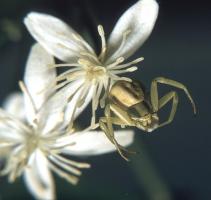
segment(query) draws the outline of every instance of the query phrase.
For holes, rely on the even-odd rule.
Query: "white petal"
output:
[[[127,58],[135,52],[145,41],[149,36],[154,26],[158,13],[158,7],[159,9],[157,2],[154,0],[139,0],[139,1],[127,10],[120,18],[114,28],[109,38],[108,43],[108,51],[106,63],[110,63],[114,61],[119,57],[122,57]],[[130,31],[126,38],[125,43],[121,45],[123,37],[123,34],[127,32],[128,31]],[[118,47],[122,46],[120,49]]]
[[[71,119],[73,112],[74,107],[75,107],[82,88],[78,89],[77,89],[81,84],[84,80],[79,80],[69,84],[69,85],[63,88],[59,91],[48,101],[43,110],[42,109],[38,116],[41,120],[42,118],[44,123],[40,124],[42,131],[43,129],[43,134],[47,133],[48,132],[52,129],[59,123],[61,123],[60,129],[66,126],[67,126]],[[74,117],[74,119],[84,110],[91,100],[93,92],[93,88],[90,88],[89,93],[86,98],[84,104],[80,108],[76,110]],[[68,103],[68,98],[76,91],[77,91],[74,96],[72,100]],[[65,118],[60,118],[63,117]]]
[[[86,43],[80,35],[65,23],[58,19],[58,18],[45,14],[38,13],[34,12],[30,12],[24,20],[24,22],[27,27],[27,28],[34,38],[50,53],[56,57],[64,61],[69,62],[77,62],[79,56],[82,51],[85,52],[93,53],[93,51],[91,47]]]
[[[55,68],[49,67],[54,64],[54,60],[52,56],[50,55],[37,43],[32,48],[30,52],[28,60],[26,66],[24,77],[24,81],[26,85],[28,92],[30,95],[35,106],[36,110],[39,110],[42,105],[52,93],[53,91],[55,81],[56,77],[56,72]],[[25,100],[25,104],[27,119],[29,119],[29,121],[34,120],[32,103],[28,97],[27,94],[24,94]]]
[[[86,156],[97,155],[111,152],[116,150],[115,146],[113,145],[102,131],[91,131],[86,133],[73,135],[71,136],[75,136],[69,139],[75,142],[76,142],[76,144],[65,148],[63,152],[68,154],[71,155],[75,155]],[[122,131],[115,131],[115,137],[118,143],[125,147],[130,145],[133,141],[134,136],[134,132],[131,130],[126,130]]]
[[[25,119],[24,101],[23,96],[21,92],[15,92],[11,94],[5,99],[5,100],[3,104],[3,108],[10,114],[14,116],[18,119],[22,120]]]
[[[13,142],[13,144],[18,143],[19,143],[24,139],[21,137],[21,133],[18,131],[14,129],[9,128],[5,126],[0,125],[0,146],[1,148],[1,144],[5,142],[12,144]]]
[[[22,136],[25,132],[27,128],[22,122],[11,114],[5,111],[0,108],[0,142],[6,141],[11,142],[18,142],[22,140],[23,138]]]
[[[28,60],[26,66],[24,77],[24,81],[30,94],[31,95],[36,107],[36,109],[39,109],[46,100],[48,96],[52,93],[53,89],[51,88],[55,85],[52,85],[52,83],[55,82],[56,76],[56,71],[54,67],[51,66],[54,65],[54,61],[53,57],[46,52],[37,42],[31,49]],[[49,85],[52,86],[52,87],[49,87]]]
[[[32,194],[36,199],[43,200],[54,200],[55,198],[55,191],[54,183],[52,178],[52,174],[50,172],[48,168],[47,162],[48,162],[45,157],[41,151],[38,150],[31,156],[29,164],[26,169],[24,173],[24,178],[26,185]]]
[[[74,97],[70,102],[69,104],[68,102],[67,109],[65,111],[65,115],[64,122],[63,126],[66,126],[69,122],[71,117],[72,117],[74,109],[78,101],[78,99],[83,88],[79,89],[81,90],[78,90]],[[87,92],[89,93],[87,94],[83,104],[79,109],[78,107],[76,111],[73,119],[76,119],[85,109],[91,101],[93,97],[94,91],[94,85],[90,84],[89,89]],[[68,90],[71,88],[67,89],[69,88],[66,89]],[[90,120],[91,122],[91,117]]]

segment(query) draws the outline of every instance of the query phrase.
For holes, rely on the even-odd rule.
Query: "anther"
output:
[[[115,63],[119,64],[123,62],[124,62],[125,58],[124,60],[124,57],[119,57],[116,61]]]
[[[98,25],[97,29],[98,27],[98,32],[101,37],[104,37],[105,33],[102,25]]]
[[[105,33],[102,25],[98,25],[97,29],[98,27],[98,32],[100,36],[101,40],[101,46],[102,44],[101,50],[101,54],[100,52],[99,59],[103,60],[102,59],[104,58],[106,50],[106,46]]]
[[[120,63],[124,62],[125,58],[124,60],[124,57],[121,57],[117,58],[115,62],[107,66],[107,69],[109,69],[119,65]]]
[[[140,62],[144,60],[144,57],[139,57],[141,58],[138,58],[131,62],[135,64]]]
[[[132,66],[134,67],[131,67],[127,69],[126,70],[126,71],[131,72],[133,72],[137,70],[138,68],[136,66]]]

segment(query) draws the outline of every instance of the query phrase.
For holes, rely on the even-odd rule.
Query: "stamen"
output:
[[[95,90],[93,95],[92,104],[92,116],[91,123],[91,127],[95,127],[96,116],[96,112],[99,102],[100,95],[102,91],[103,85],[101,81],[100,83],[99,83],[95,86]]]
[[[18,120],[13,116],[8,113],[7,113],[2,109],[0,107],[0,114],[2,114],[4,119],[9,120],[11,120],[12,124],[13,122],[15,126],[13,128],[15,127],[16,129],[17,127],[20,128],[18,127],[19,125],[21,129],[27,131],[25,132],[30,133],[31,131],[31,129],[23,124],[22,122]],[[19,132],[24,134],[24,131]]]
[[[66,63],[67,64],[55,64],[47,65],[51,68],[55,68],[62,67],[80,67],[82,66],[77,63],[70,64]]]
[[[60,167],[67,171],[67,172],[74,173],[72,174],[80,176],[81,175],[81,171],[80,171],[77,169],[69,165],[65,164],[65,163],[58,160],[57,159],[56,157],[52,156],[51,156],[48,158],[52,160],[50,161],[52,161]]]
[[[28,90],[23,81],[19,81],[19,86],[22,92],[25,94],[29,101],[32,107],[34,113],[33,113],[35,117],[36,113],[36,107],[32,97]]]
[[[78,86],[72,94],[72,95],[69,96],[67,100],[67,102],[70,102],[73,98],[77,92],[79,92],[80,89],[84,86],[84,82],[82,83],[80,83],[82,84]],[[71,84],[70,82],[69,84]]]
[[[78,96],[78,100],[77,107],[80,108],[84,103],[90,88],[90,86],[87,82],[87,84],[84,84],[84,87],[79,97]]]
[[[132,79],[131,79],[127,77],[120,77],[114,74],[110,74],[110,78],[115,81],[122,80],[130,82],[132,82]]]
[[[131,30],[127,29],[129,30],[127,30],[123,33],[122,40],[120,45],[112,56],[111,58],[119,54],[122,49],[124,48],[127,38],[128,35],[130,34]]]
[[[121,74],[129,72],[133,72],[137,70],[138,68],[135,66],[125,69],[121,70],[113,70],[111,71],[115,74]]]
[[[69,75],[67,72],[66,76],[66,80],[69,80],[67,81],[72,82],[76,80],[80,80],[79,79],[81,76],[83,79],[85,72],[81,70],[77,70],[75,71],[70,73],[69,71]]]
[[[82,90],[79,95],[78,98],[77,102],[75,106],[76,108],[80,108],[84,103],[85,101],[86,95],[88,91],[87,92],[88,87],[84,84],[84,88],[83,86]]]
[[[55,86],[55,90],[58,90],[63,87],[69,83],[69,81],[65,80],[67,81],[64,81],[60,83]]]
[[[99,60],[103,60],[106,52],[106,46],[105,33],[102,25],[98,25],[98,32],[100,36],[101,40],[101,46],[102,44],[101,48],[101,52],[99,56]]]
[[[77,177],[73,175],[71,175],[65,172],[54,165],[50,162],[48,162],[50,168],[61,177],[65,179],[69,182],[74,185],[76,185],[78,182],[79,181]]]
[[[69,124],[68,128],[67,126],[67,131],[68,133],[71,129],[72,130],[74,118],[75,117],[75,113],[78,107],[80,102],[79,103],[80,99],[79,99],[83,91],[84,90],[82,90],[79,95],[76,101],[76,103],[73,110]],[[85,82],[81,84],[78,88],[68,99],[69,101],[71,99],[72,101],[72,99],[77,92],[79,92],[80,89],[84,86]]]
[[[95,84],[94,86],[95,88],[94,89],[92,101],[92,115],[91,122],[91,126],[92,128],[95,124],[95,120],[96,116],[95,117],[96,113],[95,114],[96,109],[95,111],[96,100],[97,86],[99,86]]]
[[[105,101],[108,95],[109,89],[109,82],[111,81],[107,80],[104,79],[103,81],[104,89],[105,91],[103,96],[100,100],[100,107],[103,108],[105,107]]]
[[[54,156],[59,160],[65,163],[69,164],[78,168],[90,168],[91,167],[90,164],[81,162],[77,162],[72,160],[69,160],[59,155],[55,154]]]
[[[131,67],[125,70],[128,72],[133,72],[137,70],[138,68],[136,66],[132,66],[134,67]]]
[[[124,57],[121,57],[117,58],[115,62],[109,65],[108,64],[106,68],[109,69],[113,68],[113,67],[117,66],[121,63],[124,62]]]
[[[101,81],[98,85],[98,88],[96,92],[96,99],[94,107],[95,111],[96,111],[98,106],[101,92],[102,92],[103,84]]]
[[[109,68],[116,69],[120,69],[128,67],[134,64],[136,64],[144,60],[144,59],[145,58],[141,57],[139,58],[138,58],[132,61],[125,64],[119,65],[111,66],[112,64],[107,66],[109,66]]]
[[[79,60],[78,58],[78,63],[84,68],[85,66],[85,68],[89,66],[90,66],[94,65],[88,60],[81,58]]]
[[[122,42],[121,43],[119,47],[116,52],[117,54],[119,50],[120,52],[124,46],[126,42],[127,37],[131,32],[131,30],[127,29],[129,30],[126,30],[123,34]]]
[[[75,68],[74,69],[70,69],[60,74],[59,74],[56,78],[57,83],[59,81],[63,81],[61,80],[67,79],[68,75],[71,76],[72,76],[73,72],[75,75],[75,72],[80,71],[81,71],[81,69]]]

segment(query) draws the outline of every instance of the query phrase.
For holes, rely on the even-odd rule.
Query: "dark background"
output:
[[[147,135],[136,129],[135,143],[130,147],[140,153],[131,157],[131,161],[127,163],[116,153],[84,159],[92,164],[92,169],[85,171],[78,186],[73,187],[60,178],[56,178],[58,199],[64,199],[81,200],[94,199],[139,200],[211,200],[211,152],[210,117],[211,89],[210,85],[211,65],[211,8],[209,4],[202,1],[169,1],[159,0],[160,10],[158,20],[151,36],[134,56],[145,56],[145,61],[140,66],[139,72],[132,77],[144,82],[149,87],[152,79],[158,76],[163,76],[174,79],[183,83],[189,88],[197,104],[198,114],[194,118],[189,102],[182,91],[178,91],[180,100],[176,117],[172,124],[157,130]],[[98,48],[99,44],[99,39],[96,26],[100,23],[104,26],[105,31],[108,35],[121,13],[137,1],[131,0],[115,0],[111,1],[101,0],[90,1],[74,0],[0,0],[0,102],[11,92],[18,89],[16,82],[22,78],[27,57],[30,46],[34,41],[27,32],[22,22],[25,15],[32,10],[50,13],[64,20],[80,33],[92,44]],[[13,184],[9,184],[4,177],[0,182],[0,200],[15,199],[32,199],[22,181],[18,180]],[[171,88],[163,86],[162,93],[167,91]],[[170,107],[166,107],[166,116]]]

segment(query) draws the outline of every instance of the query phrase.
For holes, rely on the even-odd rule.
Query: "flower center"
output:
[[[80,92],[76,102],[70,123],[70,130],[72,127],[74,114],[79,107],[84,104],[85,100],[91,89],[93,89],[92,104],[92,116],[91,123],[94,128],[95,120],[95,112],[100,104],[101,108],[105,107],[105,101],[107,97],[110,86],[116,81],[122,80],[127,81],[133,81],[129,78],[120,76],[122,74],[135,71],[138,68],[135,65],[143,60],[143,57],[138,58],[128,63],[124,63],[125,59],[120,53],[125,44],[127,40],[127,37],[131,30],[126,30],[122,35],[122,40],[119,45],[114,55],[113,53],[114,58],[108,62],[107,57],[108,49],[105,36],[104,30],[101,24],[98,27],[98,31],[101,41],[101,50],[98,56],[95,52],[94,52],[88,48],[80,51],[76,57],[77,61],[71,63],[53,64],[52,67],[70,67],[70,68],[57,76],[55,82],[53,82],[53,87],[56,83],[56,88],[57,90],[67,86],[70,83],[79,80],[81,80],[75,90],[68,98],[68,102],[71,101],[75,94],[80,90]],[[84,45],[84,41],[78,36],[73,34],[76,41]],[[102,96],[102,91],[105,93]],[[51,87],[50,84],[47,88]]]
[[[86,74],[86,79],[90,81],[94,81],[102,79],[105,75],[106,77],[107,72],[106,68],[102,66],[98,65],[95,64],[88,60],[84,59],[79,59],[78,63],[83,67]]]
[[[87,78],[90,80],[98,79],[105,75],[106,73],[106,69],[104,67],[100,66],[94,66],[89,68],[88,67],[87,74]]]
[[[29,136],[26,140],[26,150],[28,153],[29,154],[30,154],[37,149],[40,145],[40,138],[38,134],[33,133],[33,134]]]

